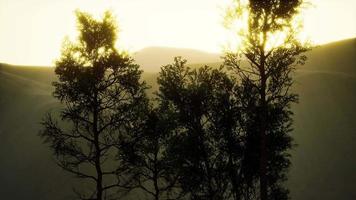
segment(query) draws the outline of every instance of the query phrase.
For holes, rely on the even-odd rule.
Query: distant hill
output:
[[[293,135],[298,146],[292,152],[292,167],[290,173],[289,185],[291,189],[292,199],[301,200],[311,200],[315,199],[332,200],[338,199],[343,200],[349,200],[356,199],[356,192],[355,188],[356,178],[356,158],[355,154],[356,150],[356,39],[350,39],[321,46],[316,48],[308,54],[309,58],[306,65],[300,68],[296,74],[296,81],[294,89],[300,96],[300,103],[294,106],[295,116],[295,128]]]
[[[169,64],[173,62],[174,57],[180,56],[188,60],[190,64],[203,63],[212,63],[221,61],[219,54],[208,53],[206,52],[190,49],[169,48],[167,47],[148,47],[136,52],[133,56],[136,62],[141,65],[145,72],[154,73],[159,72],[161,66]]]
[[[298,146],[292,150],[292,166],[287,184],[291,191],[292,200],[313,200],[317,199],[330,200],[351,200],[356,199],[355,183],[356,179],[356,76],[356,39],[351,39],[320,46],[308,53],[309,59],[306,65],[298,69],[295,75],[296,79],[294,90],[300,95],[300,103],[294,106],[295,120],[293,135]],[[37,134],[40,127],[39,123],[45,112],[49,110],[58,108],[59,104],[50,94],[53,90],[51,83],[55,78],[53,68],[23,67],[0,64],[0,179],[2,183],[0,189],[3,199],[12,199],[16,200],[29,199],[53,200],[68,199],[71,193],[71,185],[72,179],[55,165],[48,148],[42,142]],[[142,77],[150,84],[154,86],[151,91],[157,88],[156,79],[159,66],[172,63],[173,57],[179,55],[188,58],[188,62],[195,66],[204,65],[195,63],[212,63],[216,66],[220,61],[215,59],[218,55],[212,55],[192,50],[159,48],[146,48],[135,55],[135,59],[143,65],[145,72]],[[198,58],[189,57],[190,54],[203,56]],[[208,58],[205,60],[198,60],[203,59],[204,55]]]
[[[316,47],[312,51],[307,54],[308,58],[309,58],[306,65],[301,67],[300,72],[305,70],[310,72],[314,71],[315,72],[326,72],[330,73],[334,72],[339,73],[345,73],[350,76],[356,75],[356,67],[355,63],[356,55],[356,39],[349,39],[341,41],[332,43]]]

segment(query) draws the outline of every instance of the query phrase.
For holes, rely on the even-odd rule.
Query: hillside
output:
[[[155,73],[159,72],[161,66],[172,63],[174,57],[180,56],[188,60],[191,64],[202,63],[212,63],[221,61],[219,54],[206,53],[206,52],[190,49],[183,49],[163,47],[149,47],[141,50],[134,54],[133,56],[136,62],[143,67],[144,71],[150,73]]]
[[[296,83],[294,89],[300,96],[300,103],[294,106],[295,116],[295,128],[293,135],[298,146],[292,152],[292,166],[288,183],[293,200],[311,200],[318,199],[329,200],[336,199],[347,200],[356,199],[355,183],[356,179],[356,158],[354,154],[356,150],[356,48],[356,39],[350,39],[321,46],[308,53],[309,61],[295,73]],[[71,194],[70,182],[74,181],[55,165],[47,147],[43,145],[37,134],[40,127],[39,123],[44,113],[51,109],[58,108],[58,102],[51,97],[52,88],[51,83],[55,78],[53,68],[25,67],[0,65],[0,180],[7,183],[0,189],[3,199],[37,199],[52,200],[67,199],[67,194]],[[158,66],[171,63],[174,56],[184,56],[191,64],[198,63],[214,63],[219,62],[218,55],[205,53],[197,51],[181,49],[171,49],[154,47],[145,49],[135,55],[137,62],[142,64],[145,71],[143,78],[151,85],[155,85]]]
[[[295,124],[294,137],[298,145],[292,152],[292,165],[289,182],[293,199],[303,200],[322,199],[327,200],[338,199],[347,200],[356,199],[355,183],[356,179],[356,158],[354,154],[356,150],[356,59],[356,39],[351,39],[318,47],[308,54],[309,59],[306,65],[297,71],[296,78],[295,90],[300,96],[300,103],[294,106],[295,116]]]

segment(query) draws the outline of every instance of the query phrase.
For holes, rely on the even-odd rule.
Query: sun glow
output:
[[[53,61],[60,55],[61,45],[65,36],[69,36],[72,40],[76,35],[76,21],[74,11],[78,9],[92,13],[96,16],[100,16],[105,10],[111,10],[117,19],[120,32],[117,46],[130,52],[136,51],[149,46],[160,46],[192,48],[210,52],[221,52],[223,47],[235,40],[240,39],[223,27],[224,8],[231,0],[155,0],[148,1],[144,0],[54,0],[23,0],[19,1],[9,0],[0,0],[0,61],[14,64],[37,65],[53,65]],[[356,24],[354,20],[356,16],[356,1],[352,0],[312,0],[312,7],[303,12],[304,24],[304,30],[301,35],[301,39],[310,39],[315,43],[320,44],[351,37],[356,37]]]

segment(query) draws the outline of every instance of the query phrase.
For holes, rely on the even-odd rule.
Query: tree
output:
[[[114,48],[117,37],[115,21],[110,13],[106,12],[101,20],[97,20],[87,13],[77,12],[79,34],[78,43],[68,42],[64,44],[61,57],[56,63],[55,73],[58,77],[58,81],[53,83],[55,88],[54,95],[64,106],[60,113],[61,124],[50,114],[42,121],[43,129],[40,134],[50,146],[53,151],[59,166],[79,178],[88,181],[83,183],[88,185],[83,191],[76,191],[80,199],[94,199],[99,200],[113,198],[118,188],[128,186],[124,174],[126,167],[121,165],[120,159],[120,143],[128,133],[133,134],[140,129],[143,116],[141,110],[145,110],[147,103],[145,92],[146,85],[140,81],[141,72],[138,65],[134,64],[132,59]]]
[[[176,119],[170,108],[164,107],[159,104],[156,108],[150,107],[147,111],[144,128],[142,130],[141,134],[135,135],[128,140],[124,141],[124,145],[127,147],[123,153],[123,162],[125,162],[131,172],[133,181],[132,188],[133,189],[137,188],[145,194],[156,200],[163,199],[179,199],[181,195],[177,182],[178,176],[174,165],[170,162],[171,160],[167,152],[171,139],[175,135]]]
[[[208,200],[227,199],[230,195],[231,180],[232,171],[238,162],[239,147],[239,138],[236,121],[236,110],[233,95],[234,84],[226,73],[220,69],[212,69],[206,66],[198,69],[191,69],[186,66],[186,61],[179,57],[176,57],[173,64],[162,67],[158,80],[159,86],[159,90],[158,95],[161,103],[171,108],[177,117],[176,134],[170,141],[167,151],[168,157],[175,168],[178,175],[178,182],[184,195],[190,199],[210,199]]]
[[[299,64],[304,64],[306,57],[302,54],[309,48],[301,43],[296,39],[297,31],[295,24],[295,19],[301,8],[304,0],[292,0],[288,1],[278,0],[266,0],[268,1],[254,0],[245,1],[239,0],[234,0],[234,4],[228,9],[227,16],[227,21],[230,26],[235,20],[239,20],[243,30],[239,33],[242,39],[242,46],[237,53],[231,52],[227,53],[225,57],[225,65],[229,66],[238,76],[243,84],[253,87],[253,94],[256,93],[256,106],[251,108],[250,123],[248,127],[249,134],[247,143],[258,148],[251,148],[247,153],[251,156],[255,155],[259,161],[258,178],[259,176],[260,200],[273,199],[283,199],[287,198],[287,190],[283,188],[281,183],[285,178],[285,173],[290,163],[287,152],[292,146],[292,139],[290,135],[292,122],[290,106],[297,101],[297,95],[289,91],[293,81],[291,75],[295,68]],[[249,62],[244,66],[244,58]]]

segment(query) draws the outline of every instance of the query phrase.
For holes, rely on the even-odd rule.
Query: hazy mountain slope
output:
[[[0,192],[3,199],[12,199],[16,200],[27,199],[52,199],[56,200],[63,199],[71,193],[71,187],[67,184],[68,176],[61,171],[55,164],[47,147],[45,146],[37,135],[40,127],[39,123],[45,112],[57,106],[56,102],[51,95],[52,88],[50,84],[50,77],[53,77],[53,69],[45,68],[14,68],[6,67],[6,69],[0,67],[0,179],[1,183]]]
[[[208,53],[196,50],[188,49],[169,48],[165,47],[149,47],[141,50],[133,55],[136,62],[141,65],[145,72],[159,72],[161,66],[172,63],[175,56],[180,56],[186,59],[191,63],[211,63],[220,61],[220,55],[216,54]]]
[[[314,71],[319,72],[337,72],[350,75],[356,76],[356,65],[355,61],[356,57],[356,39],[348,39],[341,41],[332,43],[317,47],[307,54],[309,58],[307,65],[302,67],[302,70]]]
[[[293,132],[295,140],[298,145],[292,152],[292,165],[289,182],[293,199],[304,200],[308,200],[321,199],[325,200],[342,199],[356,199],[355,183],[356,181],[356,158],[355,154],[356,150],[356,39],[352,39],[334,43],[319,47],[309,53],[309,59],[307,63],[296,75],[295,91],[300,95],[300,103],[294,106],[295,114],[295,131]]]
[[[311,73],[297,78],[298,83],[295,88],[300,97],[300,103],[294,107],[295,113],[295,129],[293,135],[298,146],[292,152],[292,165],[289,182],[292,196],[296,199],[301,200],[308,200],[321,199],[325,200],[342,199],[356,199],[355,183],[356,179],[356,158],[354,154],[356,150],[356,78],[347,77],[337,74]]]
[[[292,152],[292,166],[288,183],[291,190],[292,199],[301,200],[308,200],[321,199],[325,200],[338,199],[356,199],[356,193],[354,189],[356,178],[356,158],[354,154],[356,150],[356,39],[352,39],[321,46],[309,53],[308,63],[296,72],[296,83],[294,89],[300,96],[300,103],[294,106],[295,114],[295,130],[293,134],[298,145]],[[47,147],[43,145],[37,134],[40,126],[39,122],[47,110],[58,108],[58,103],[51,96],[52,88],[50,84],[55,78],[52,68],[29,68],[0,65],[0,178],[1,182],[0,192],[5,198],[18,200],[23,199],[63,199],[71,193],[68,175],[60,170],[54,163]],[[146,61],[143,57],[141,63],[158,62],[162,65],[171,63],[177,51],[185,52],[186,50],[175,49],[172,55],[166,54],[167,49],[163,48],[164,52],[144,53],[153,61]],[[144,73],[143,78],[157,89],[156,79],[157,73]],[[218,62],[209,60],[203,63]],[[154,63],[154,68],[158,65]]]

